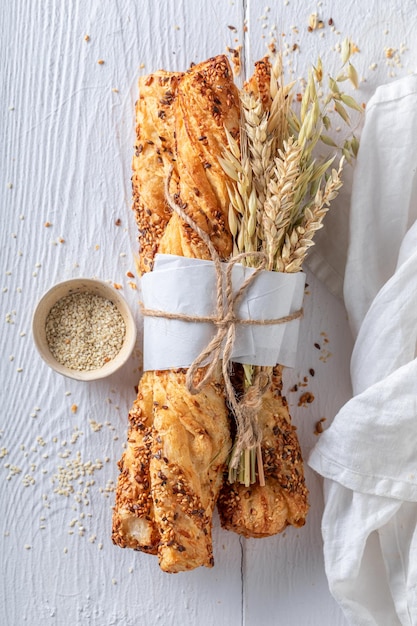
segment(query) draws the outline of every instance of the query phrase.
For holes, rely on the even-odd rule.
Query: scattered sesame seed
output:
[[[7,182],[7,187],[8,189],[12,189],[13,187],[13,185],[10,181],[8,184]]]
[[[10,465],[10,463],[6,463],[4,467],[9,470],[10,470],[10,472],[9,476],[17,476],[17,474],[21,474],[22,473],[22,469],[16,465]]]
[[[71,407],[71,411],[72,413],[76,413],[78,409],[78,405],[74,404]]]
[[[92,431],[95,432],[99,432],[102,428],[103,424],[98,422],[94,420],[90,420],[90,426]]]
[[[34,485],[36,481],[35,482],[35,478],[31,475],[29,474],[26,474],[22,480],[23,485],[26,487]]]
[[[28,544],[25,544],[24,547],[26,550],[30,550],[32,546]]]
[[[100,59],[96,62],[100,65],[103,65],[104,64],[104,60],[102,59]]]
[[[53,224],[48,221],[47,220],[44,224],[45,227],[48,228],[52,226],[52,225]]]
[[[90,41],[90,37],[87,33],[84,37],[84,41],[86,41],[86,42]]]
[[[6,323],[13,325],[15,323],[13,317],[13,312],[7,312],[5,318]]]
[[[18,367],[16,371],[19,373],[21,373],[23,370],[24,369],[20,367],[19,369]]]

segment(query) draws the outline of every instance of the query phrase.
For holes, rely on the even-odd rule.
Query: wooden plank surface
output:
[[[127,368],[109,379],[86,385],[54,375],[36,355],[31,336],[31,314],[40,295],[55,282],[75,276],[95,276],[120,284],[141,328],[137,292],[130,288],[126,271],[135,271],[136,234],[130,207],[130,166],[134,136],[133,112],[139,74],[160,69],[177,70],[241,44],[247,69],[266,52],[273,39],[282,47],[288,74],[298,79],[319,54],[330,72],[336,69],[337,48],[344,36],[351,36],[360,49],[354,60],[361,79],[357,100],[366,102],[378,86],[416,69],[417,51],[413,35],[417,25],[417,8],[412,0],[383,2],[281,0],[268,7],[252,0],[168,1],[3,0],[0,6],[2,88],[1,93],[0,191],[3,324],[0,399],[0,552],[3,562],[0,593],[3,621],[8,626],[56,624],[195,626],[315,625],[342,626],[346,621],[328,592],[319,530],[323,503],[320,478],[306,468],[312,510],[306,527],[268,540],[246,540],[222,530],[216,516],[214,529],[215,569],[170,576],[160,572],[154,558],[114,547],[110,540],[111,511],[117,467],[125,439],[128,409],[134,397],[141,363],[140,340]],[[350,395],[349,368],[351,340],[343,304],[308,270],[308,288],[301,330],[299,360],[293,371],[286,371],[286,390],[306,460],[316,440],[315,423],[324,416],[327,424]],[[348,173],[345,187],[329,219],[326,237],[331,237],[332,224],[347,224],[351,177]],[[303,379],[316,399],[308,407],[298,406],[299,394],[289,390]],[[308,32],[310,13],[317,13],[325,27]],[[342,249],[335,272],[341,274],[344,253]]]

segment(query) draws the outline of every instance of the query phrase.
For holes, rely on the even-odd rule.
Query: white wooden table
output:
[[[137,292],[130,287],[126,271],[134,272],[135,227],[130,209],[130,166],[134,136],[133,112],[139,74],[162,68],[176,71],[242,44],[247,67],[266,53],[273,36],[281,44],[287,69],[297,79],[320,54],[328,71],[335,69],[335,49],[345,36],[350,36],[361,51],[353,58],[362,82],[355,98],[365,103],[379,85],[416,69],[417,4],[411,0],[376,1],[326,0],[316,3],[303,0],[275,0],[269,7],[251,0],[158,0],[2,0],[0,7],[1,126],[0,163],[2,349],[1,353],[0,418],[0,623],[5,626],[143,625],[262,626],[341,626],[347,622],[328,591],[324,569],[320,529],[322,501],[321,480],[306,466],[311,508],[306,527],[270,539],[246,540],[222,530],[216,517],[214,530],[215,568],[170,576],[159,571],[155,558],[113,546],[110,539],[113,492],[126,433],[127,413],[133,399],[141,365],[140,343],[125,370],[109,379],[87,385],[55,375],[38,357],[31,338],[31,316],[38,298],[54,283],[72,276],[95,276],[120,284],[140,324]],[[350,395],[349,360],[352,344],[343,303],[309,272],[297,367],[286,375],[286,391],[306,460],[316,440],[315,424],[325,417],[324,428]],[[350,190],[350,177],[333,209],[333,219],[346,219]],[[306,407],[298,405],[300,392],[310,390],[316,399]],[[323,21],[323,29],[307,30],[311,12]],[[294,392],[289,389],[306,377],[307,385]]]

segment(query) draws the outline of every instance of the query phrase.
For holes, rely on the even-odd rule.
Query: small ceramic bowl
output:
[[[32,322],[32,331],[35,345],[41,357],[53,370],[67,377],[82,381],[91,381],[101,379],[111,375],[118,370],[126,363],[133,351],[136,340],[136,325],[132,314],[124,298],[118,291],[108,284],[100,280],[84,278],[78,278],[62,282],[55,285],[43,295],[35,309]],[[73,369],[61,364],[52,354],[48,344],[46,332],[46,321],[51,308],[61,299],[72,294],[88,292],[102,297],[110,301],[116,306],[124,321],[125,327],[125,337],[120,350],[116,356],[99,368],[87,370],[81,370]]]

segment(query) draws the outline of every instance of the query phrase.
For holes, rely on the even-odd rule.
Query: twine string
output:
[[[262,367],[241,399],[237,399],[230,375],[231,358],[236,336],[236,328],[237,324],[248,325],[265,325],[286,323],[302,316],[302,309],[283,317],[263,320],[241,319],[236,317],[235,309],[243,295],[266,265],[267,257],[262,251],[244,252],[232,258],[223,272],[221,259],[209,236],[186,212],[186,205],[179,205],[169,192],[169,185],[172,174],[172,167],[165,182],[165,197],[169,206],[200,238],[207,247],[216,272],[216,313],[212,316],[196,316],[178,313],[171,313],[142,307],[142,314],[146,316],[160,317],[195,322],[212,322],[217,329],[213,337],[188,368],[186,376],[186,389],[193,395],[198,394],[213,375],[220,361],[227,401],[236,421],[237,434],[230,465],[237,468],[241,451],[255,447],[260,443],[262,435],[259,428],[257,418],[263,396],[270,383],[270,376]],[[249,258],[259,259],[259,265],[243,282],[235,294],[233,291],[232,274],[234,265]],[[198,369],[207,366],[203,376],[196,382]]]

